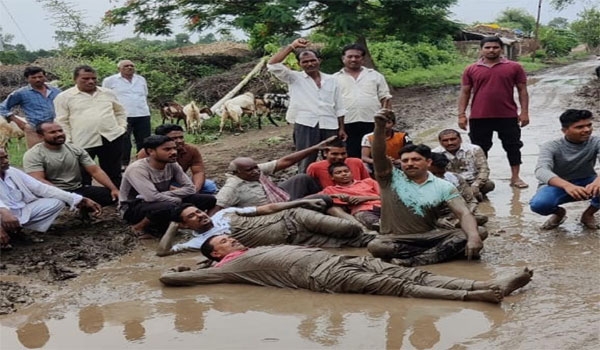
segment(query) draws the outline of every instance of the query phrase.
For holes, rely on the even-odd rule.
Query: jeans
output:
[[[534,196],[530,201],[530,207],[533,212],[544,216],[552,214],[557,210],[559,205],[566,203],[578,201],[566,193],[566,191],[558,187],[547,185],[542,185]],[[590,177],[572,180],[568,181],[575,185],[584,187],[593,182],[597,176],[590,176]],[[590,206],[597,208],[600,208],[600,197],[597,196],[591,199]]]

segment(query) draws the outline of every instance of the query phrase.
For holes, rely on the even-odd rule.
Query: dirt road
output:
[[[293,349],[338,348],[347,349],[510,348],[531,349],[596,349],[598,345],[600,278],[597,272],[600,252],[599,233],[581,228],[576,219],[584,204],[568,205],[569,219],[560,229],[545,232],[537,229],[544,219],[530,212],[526,204],[536,190],[533,171],[539,143],[561,135],[557,117],[566,107],[583,108],[583,101],[573,92],[591,79],[595,60],[549,70],[530,79],[531,111],[532,124],[523,130],[524,148],[523,178],[532,186],[524,191],[508,187],[509,169],[500,145],[495,145],[490,154],[492,177],[498,186],[480,210],[490,216],[488,227],[492,233],[480,262],[459,261],[426,267],[433,272],[476,279],[486,279],[514,271],[518,267],[529,266],[535,270],[534,281],[522,291],[508,298],[499,306],[471,303],[356,295],[325,295],[302,291],[246,286],[220,285],[183,288],[163,288],[156,278],[169,267],[196,263],[195,254],[161,258],[154,257],[155,242],[142,242],[128,254],[121,255],[133,246],[127,235],[109,220],[94,228],[79,225],[80,240],[65,239],[62,225],[41,244],[30,244],[1,257],[1,294],[23,298],[13,303],[21,310],[0,318],[1,349],[39,348],[64,349],[143,348]],[[435,135],[441,128],[454,127],[456,87],[439,90],[404,90],[395,95],[394,107],[416,141],[436,145]],[[259,160],[273,159],[290,151],[289,127],[268,127],[261,131],[251,131],[237,137],[228,136],[202,148],[211,174],[222,172],[233,155],[250,155]],[[89,230],[107,236],[116,235],[120,241],[93,240]],[[107,251],[98,249],[97,244],[116,245]],[[343,253],[365,254],[364,250],[354,249]],[[51,242],[65,243],[58,248]]]

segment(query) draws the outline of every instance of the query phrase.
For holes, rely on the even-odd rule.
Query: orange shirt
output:
[[[319,193],[328,195],[337,194],[345,194],[351,196],[380,196],[380,189],[378,184],[375,180],[368,178],[363,180],[355,181],[350,185],[347,186],[337,185],[328,186]],[[334,203],[337,205],[347,206],[351,210],[351,214],[361,211],[368,211],[373,210],[374,206],[381,207],[381,200],[373,200],[364,202],[354,206],[342,201],[338,198],[334,198]]]
[[[334,184],[328,171],[328,169],[331,163],[326,160],[321,160],[323,161],[316,162],[309,165],[306,171],[307,175],[312,177],[318,181],[322,188],[334,185]],[[370,178],[370,176],[364,164],[361,159],[357,158],[352,158],[348,157],[350,158],[346,158],[345,163],[349,168],[352,173],[354,180],[360,180]]]
[[[394,159],[399,159],[399,151],[407,144],[411,142],[410,138],[408,137],[407,133],[401,132],[394,132],[391,138],[386,138],[386,155]],[[373,132],[364,136],[362,144],[363,147],[371,147],[373,140]]]

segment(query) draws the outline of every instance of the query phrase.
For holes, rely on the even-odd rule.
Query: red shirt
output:
[[[526,83],[527,79],[526,74],[521,65],[515,62],[502,58],[500,62],[490,67],[483,64],[483,59],[467,67],[462,76],[462,86],[471,86],[472,90],[471,108],[469,118],[473,119],[492,118],[518,118],[517,106],[514,99],[514,89],[517,84]]]
[[[219,261],[215,266],[216,267],[220,267],[227,263],[228,262],[244,254],[248,251],[247,247],[246,249],[235,251],[231,253],[228,254]]]
[[[329,186],[333,186],[334,184],[328,171],[328,169],[331,163],[326,160],[321,160],[323,161],[316,162],[309,165],[306,172],[308,175],[316,179],[320,184],[322,188]],[[357,158],[352,158],[348,157],[350,158],[346,158],[345,163],[349,168],[352,173],[354,180],[360,180],[370,178],[370,176],[364,164],[361,159]]]
[[[334,194],[346,194],[350,196],[380,196],[380,188],[377,182],[370,178],[368,178],[363,180],[355,181],[350,186],[335,185],[326,187],[320,193],[329,195]],[[364,202],[354,206],[342,201],[338,198],[334,198],[334,203],[337,205],[347,206],[351,210],[351,214],[361,211],[368,211],[373,210],[374,206],[381,207],[381,200],[373,200]]]

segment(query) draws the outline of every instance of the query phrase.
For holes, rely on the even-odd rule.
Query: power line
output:
[[[33,45],[32,46],[30,42],[18,23],[15,19],[3,0],[0,0],[0,3],[2,6],[6,11],[8,15],[14,24],[26,43],[29,47],[29,49],[32,49]]]

